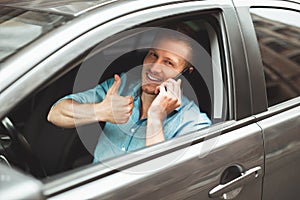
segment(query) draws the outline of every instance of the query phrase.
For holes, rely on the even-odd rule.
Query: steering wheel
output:
[[[40,162],[33,152],[31,147],[27,140],[26,139],[15,127],[12,121],[7,117],[6,117],[2,120],[2,124],[6,130],[8,134],[8,135],[11,139],[11,144],[8,148],[7,150],[12,152],[17,159],[18,165],[18,166],[22,168],[26,171],[28,171],[33,175],[38,178],[42,178],[47,176],[46,172],[45,171]]]

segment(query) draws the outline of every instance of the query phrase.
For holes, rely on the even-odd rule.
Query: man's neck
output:
[[[144,92],[142,92],[141,95],[141,100],[140,115],[139,119],[143,119],[147,117],[147,114],[148,110],[156,96],[157,95],[152,94],[148,94]]]

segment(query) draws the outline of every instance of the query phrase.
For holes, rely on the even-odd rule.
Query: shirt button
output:
[[[132,127],[130,131],[132,132],[130,133],[132,133],[136,132],[135,131],[134,127],[133,129]]]
[[[123,150],[121,151],[125,151],[126,150],[125,147],[120,148]]]

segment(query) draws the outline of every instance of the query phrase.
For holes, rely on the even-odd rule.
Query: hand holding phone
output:
[[[176,80],[176,81],[172,78],[170,78],[157,87],[155,94],[157,95],[151,104],[150,109],[149,107],[148,114],[152,117],[154,117],[161,120],[174,110],[181,105],[181,80]]]

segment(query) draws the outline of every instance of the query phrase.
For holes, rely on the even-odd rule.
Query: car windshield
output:
[[[27,11],[26,10],[7,7],[0,7],[0,62],[2,62],[11,55],[15,53],[25,46],[31,43],[42,35],[67,21],[69,19],[68,17],[55,14],[50,14],[45,12],[41,12]]]

